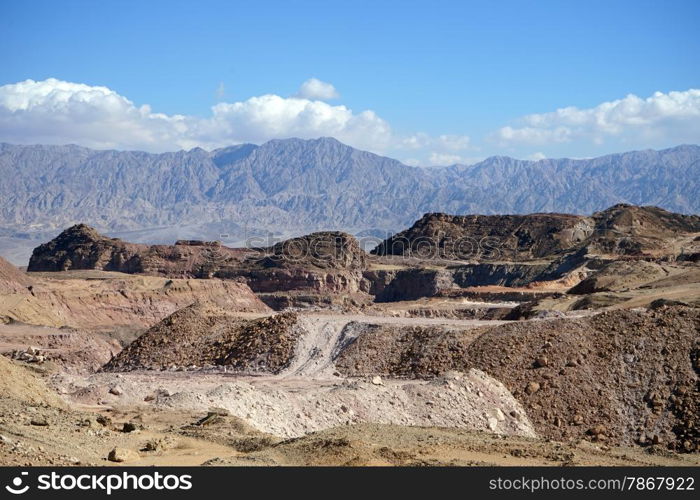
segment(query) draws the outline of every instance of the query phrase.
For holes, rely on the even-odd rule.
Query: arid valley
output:
[[[0,265],[0,463],[4,465],[700,465],[700,218],[646,206],[616,205],[591,215],[452,216],[429,213],[366,253],[356,238],[344,232],[317,232],[264,247],[231,248],[214,241],[181,240],[169,245],[145,245],[107,237],[80,223],[34,249],[26,272],[3,260]]]

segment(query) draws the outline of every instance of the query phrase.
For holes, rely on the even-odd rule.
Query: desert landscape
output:
[[[26,271],[0,260],[0,464],[11,465],[700,465],[700,218],[651,207],[620,204],[590,215],[557,214],[456,216],[429,213],[367,252],[355,236],[338,231],[316,232],[264,247],[231,248],[216,241],[180,240],[171,245],[138,244],[107,237],[88,225],[76,224],[34,249]]]
[[[694,495],[700,484],[700,2],[696,0],[572,2],[550,0],[332,1],[128,0],[0,0],[0,494],[69,498],[219,498],[251,490],[267,496],[326,495],[444,498],[455,493],[481,498],[638,496],[642,492]]]

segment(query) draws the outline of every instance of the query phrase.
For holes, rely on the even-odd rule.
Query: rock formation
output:
[[[620,204],[594,214],[590,217],[564,214],[498,215],[453,216],[442,214],[426,214],[410,228],[387,239],[371,252],[376,255],[397,255],[424,258],[446,258],[462,260],[489,261],[507,260],[518,261],[556,257],[583,249],[590,253],[640,256],[667,249],[671,240],[680,236],[700,232],[700,216],[675,214],[656,207],[642,207]]]

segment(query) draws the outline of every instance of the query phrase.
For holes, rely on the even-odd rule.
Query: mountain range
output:
[[[588,214],[618,203],[654,205],[679,213],[700,213],[700,145],[684,145],[660,151],[648,150],[610,155],[592,159],[549,159],[530,161],[498,156],[475,164],[425,168],[408,166],[399,161],[353,148],[329,137],[312,140],[290,139],[270,141],[261,145],[244,144],[211,151],[200,149],[159,154],[134,151],[94,150],[74,145],[61,146],[0,144],[0,236],[3,240],[52,236],[69,226],[82,221],[114,236],[128,233],[133,241],[157,242],[190,237],[217,239],[223,234],[239,241],[246,235],[271,231],[290,236],[324,228],[382,236],[408,227],[428,211],[455,214],[487,214],[553,212]]]

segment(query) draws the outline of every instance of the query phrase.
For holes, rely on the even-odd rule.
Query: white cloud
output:
[[[108,87],[49,79],[42,81],[31,80],[0,86],[0,141],[23,144],[33,143],[60,144],[74,143],[94,148],[134,149],[159,152],[198,147],[209,149],[247,142],[260,144],[271,139],[296,137],[310,139],[329,135],[354,147],[394,157],[407,158],[411,164],[438,165],[473,162],[490,154],[507,154],[522,158],[566,156],[589,157],[616,151],[668,147],[679,143],[700,143],[700,90],[693,89],[682,92],[657,93],[644,99],[632,95],[587,109],[568,107],[548,113],[529,115],[489,136],[485,142],[475,143],[466,135],[453,134],[431,135],[426,133],[396,134],[386,121],[371,110],[355,111],[343,105],[332,105],[318,98],[323,92],[316,90],[316,98],[296,96],[287,97],[271,94],[256,96],[238,102],[218,102],[205,117],[157,113],[147,105],[138,105]],[[332,92],[325,90],[325,97],[337,94],[331,85]],[[220,84],[219,95],[226,89]]]
[[[209,120],[203,121],[201,139],[224,141],[229,137],[235,137],[236,141],[260,143],[273,138],[286,138],[290,137],[311,138],[321,136],[332,136],[340,140],[366,149],[381,150],[390,144],[391,130],[388,124],[372,111],[364,111],[356,114],[348,108],[342,105],[332,106],[324,102],[298,98],[285,98],[275,95],[264,95],[233,103],[219,103],[213,107],[213,117]]]
[[[260,143],[275,138],[332,136],[355,147],[378,151],[384,150],[392,143],[391,127],[372,111],[354,112],[343,105],[333,106],[324,102],[295,97],[286,98],[275,95],[263,95],[232,103],[221,102],[212,107],[212,115],[205,118],[154,113],[148,105],[138,106],[109,88],[50,79],[42,81],[27,80],[19,83],[0,86],[0,140],[14,143],[77,144],[98,148],[139,149],[156,152],[199,146],[209,149],[244,142]]]
[[[528,156],[527,159],[537,161],[542,160],[547,158],[547,157],[544,153],[540,152],[535,152]]]
[[[87,146],[103,148],[114,147],[130,147],[151,150],[161,150],[178,146],[183,132],[187,130],[190,119],[180,115],[166,115],[152,112],[149,106],[135,106],[132,102],[108,88],[49,79],[37,82],[29,80],[0,87],[0,140],[18,143],[42,143],[53,144],[76,143]]]
[[[528,115],[519,120],[519,126],[507,126],[498,130],[496,135],[497,142],[504,146],[557,144],[577,142],[599,145],[610,142],[634,146],[647,144],[647,147],[670,139],[676,144],[683,142],[696,142],[700,140],[700,89],[690,89],[686,91],[674,91],[667,93],[657,92],[645,99],[631,94],[621,99],[602,103],[592,108],[581,109],[574,107],[560,108],[553,112]]]
[[[461,160],[460,153],[471,147],[469,137],[458,135],[432,136],[422,133],[405,136],[395,134],[388,123],[371,110],[356,112],[343,105],[332,105],[321,100],[308,98],[311,94],[328,97],[337,94],[332,86],[314,79],[309,80],[302,85],[306,97],[283,97],[272,94],[257,96],[236,102],[220,102],[213,106],[209,116],[203,117],[156,113],[147,105],[139,106],[107,87],[49,79],[42,81],[31,80],[0,86],[0,141],[15,143],[67,144],[74,143],[93,148],[135,149],[158,152],[199,147],[209,149],[247,142],[259,144],[274,139],[297,137],[310,139],[329,135],[352,146],[382,154],[403,154],[410,149],[414,164],[422,164]],[[221,82],[215,92],[221,97],[226,89]]]
[[[461,153],[468,151],[474,151],[476,148],[472,145],[470,137],[465,135],[447,135],[431,136],[425,133],[420,132],[405,137],[397,141],[395,145],[395,149],[412,151],[417,152],[424,152],[426,158],[422,161],[412,157],[403,162],[410,165],[416,165],[421,164],[429,166],[439,166],[473,162],[473,158],[463,156]]]
[[[471,141],[469,136],[463,135],[447,135],[431,136],[425,133],[419,132],[402,139],[399,144],[402,148],[414,150],[428,148],[436,148],[441,150],[456,151],[467,150],[471,148]]]
[[[463,162],[464,158],[459,155],[443,153],[432,152],[429,158],[430,165],[439,166],[452,165]]]
[[[316,78],[310,78],[301,85],[296,97],[308,99],[329,100],[341,97],[335,87],[330,83],[322,81]]]

